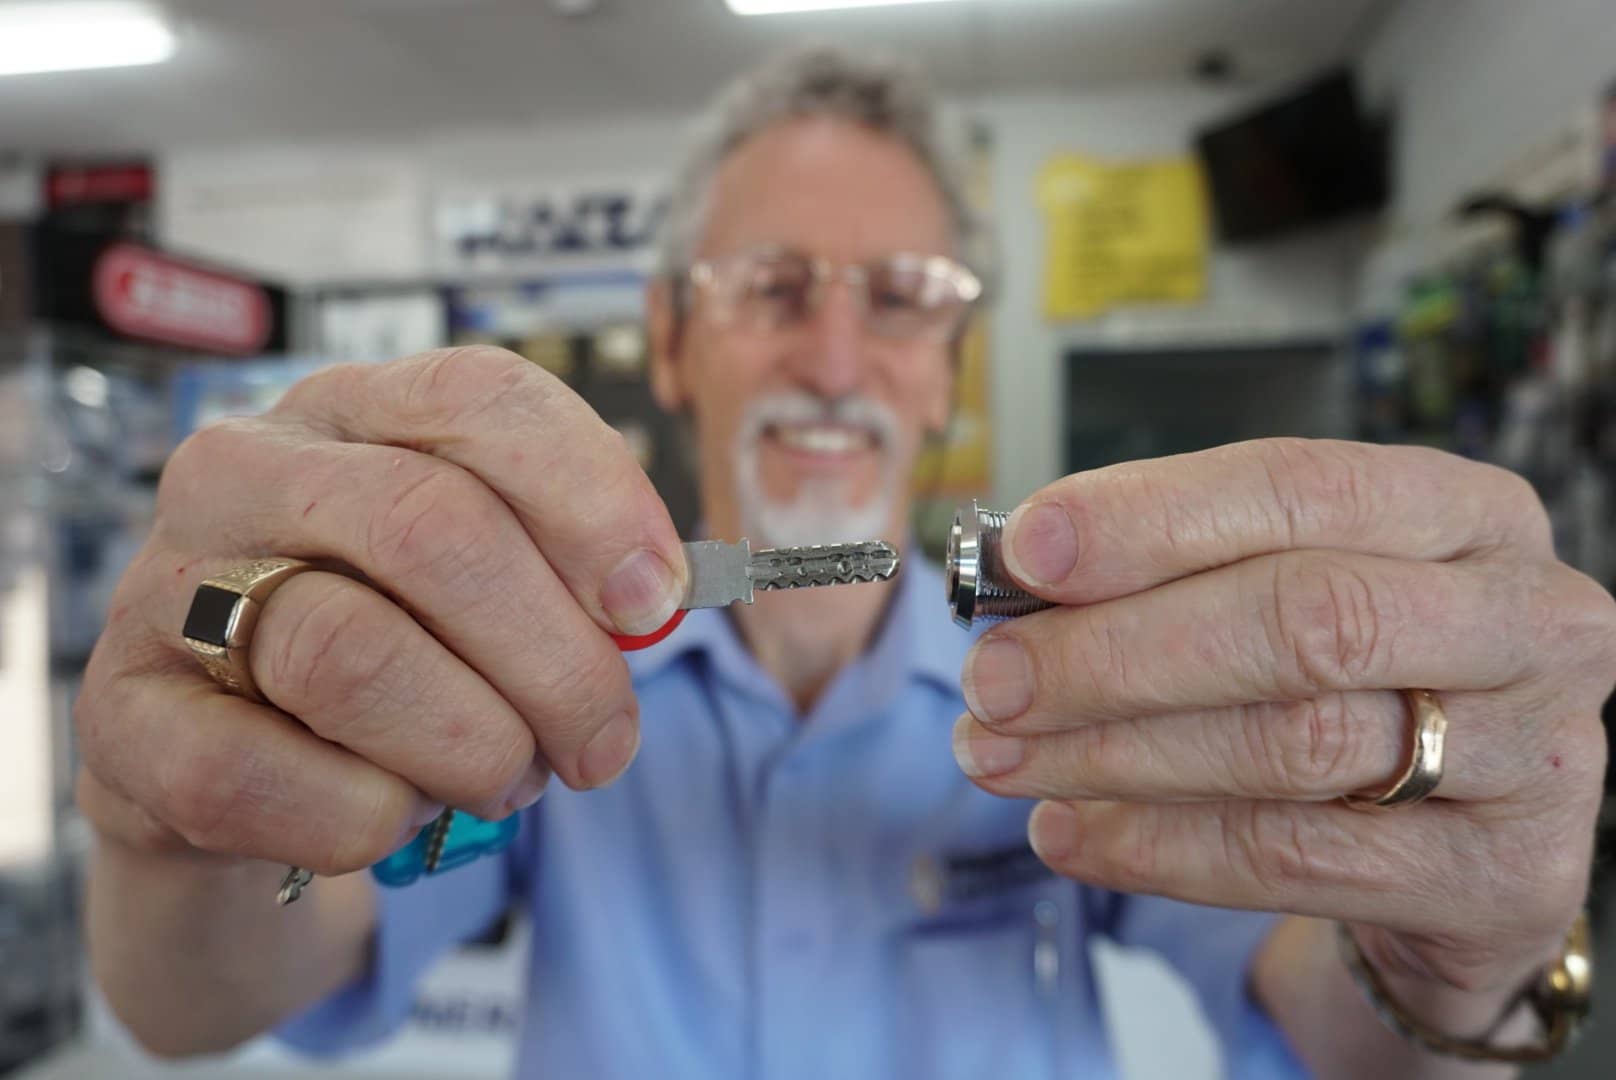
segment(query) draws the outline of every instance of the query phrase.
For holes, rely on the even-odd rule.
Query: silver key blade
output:
[[[754,589],[781,589],[870,582],[890,579],[899,569],[900,557],[892,545],[877,541],[849,544],[767,549],[753,553],[747,540],[732,545],[721,541],[700,541],[683,544],[691,581],[682,607],[686,609],[721,607],[737,602],[752,603]]]
[[[756,588],[768,590],[824,586],[888,580],[896,574],[900,565],[899,553],[889,544],[876,541],[849,544],[825,545],[760,550],[751,557],[749,573]]]

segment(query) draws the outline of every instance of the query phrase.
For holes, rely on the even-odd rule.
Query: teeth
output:
[[[853,453],[867,448],[872,441],[868,433],[841,427],[795,425],[776,428],[776,435],[782,444],[788,447],[812,453],[831,455]]]

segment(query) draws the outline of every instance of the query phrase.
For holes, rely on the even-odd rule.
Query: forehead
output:
[[[843,119],[812,117],[781,122],[748,139],[727,157],[714,177],[698,257],[715,257],[764,246],[783,246],[840,260],[859,261],[901,251],[954,254],[952,222],[942,191],[917,155],[898,139]]]

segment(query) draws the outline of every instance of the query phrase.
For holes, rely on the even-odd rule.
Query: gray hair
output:
[[[959,257],[969,262],[976,237],[976,220],[954,166],[940,139],[931,90],[916,66],[891,56],[821,45],[797,48],[776,56],[733,82],[716,96],[699,125],[693,144],[671,192],[661,229],[658,272],[669,276],[689,267],[704,227],[713,179],[728,156],[750,138],[782,122],[801,117],[826,116],[845,119],[903,142],[919,159],[942,193],[953,220]]]

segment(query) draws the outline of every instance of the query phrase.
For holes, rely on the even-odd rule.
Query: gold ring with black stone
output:
[[[251,674],[249,648],[256,623],[269,596],[289,579],[314,567],[297,559],[270,557],[247,561],[204,580],[197,588],[182,631],[185,642],[210,676],[225,689],[257,703],[266,703]],[[277,892],[277,904],[284,906],[296,900],[312,878],[312,873],[299,867],[289,866]]]
[[[270,557],[244,562],[204,580],[196,589],[183,629],[184,641],[210,676],[227,690],[259,703],[266,701],[251,675],[249,649],[254,629],[267,598],[290,578],[314,567],[297,559]]]

